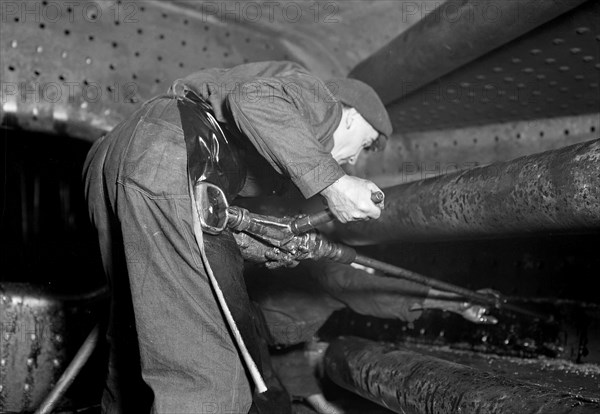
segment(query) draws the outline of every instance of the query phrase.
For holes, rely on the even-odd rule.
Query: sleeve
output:
[[[292,97],[285,92],[281,83],[276,80],[257,80],[252,82],[239,85],[235,92],[228,95],[227,102],[238,129],[245,134],[262,157],[264,157],[277,172],[290,178],[306,198],[312,197],[342,177],[345,173],[335,160],[314,135],[311,127],[294,102]]]

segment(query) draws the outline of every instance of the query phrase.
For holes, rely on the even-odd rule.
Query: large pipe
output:
[[[450,0],[436,8],[407,30],[402,33],[381,49],[355,67],[348,76],[364,81],[369,84],[378,92],[386,105],[467,63],[549,21],[584,2],[584,0],[520,0],[516,1],[494,0]],[[401,5],[404,16],[427,13],[427,2],[406,2]]]
[[[336,230],[342,240],[350,244],[375,244],[384,242],[487,237],[556,231],[575,231],[600,229],[600,139],[587,142],[512,160],[439,176],[386,189],[386,208],[378,220],[336,226]]]
[[[326,352],[324,359],[325,372],[337,385],[362,396],[395,412],[406,414],[429,413],[475,413],[498,414],[529,413],[578,414],[599,413],[600,404],[553,388],[517,381],[503,376],[482,371],[463,365],[421,354],[390,344],[381,344],[356,337],[341,337],[331,343]]]

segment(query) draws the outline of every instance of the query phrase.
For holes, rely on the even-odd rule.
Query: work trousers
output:
[[[107,336],[110,354],[106,387],[102,402],[104,413],[248,413],[252,403],[252,388],[203,266],[192,228],[191,205],[188,190],[186,150],[176,99],[164,97],[149,102],[105,137],[95,142],[88,156],[84,170],[86,194],[92,220],[97,227],[103,261],[112,293],[111,313]],[[208,258],[253,358],[260,360],[251,308],[242,276],[243,259],[231,234],[226,232],[218,236],[204,235],[204,242]]]

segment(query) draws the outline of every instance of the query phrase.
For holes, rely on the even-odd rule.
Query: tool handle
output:
[[[324,224],[334,220],[335,218],[329,209],[299,218],[293,221],[290,226],[293,234],[298,235],[304,233]],[[373,203],[378,204],[383,201],[385,197],[383,192],[378,191],[371,194],[371,199]]]
[[[313,229],[318,226],[329,222],[334,220],[335,218],[329,209],[313,214],[298,218],[292,222],[290,226],[293,234],[298,235],[304,233]]]

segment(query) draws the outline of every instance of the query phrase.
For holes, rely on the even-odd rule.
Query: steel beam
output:
[[[335,228],[341,239],[350,244],[375,244],[385,242],[431,240],[519,235],[555,231],[586,231],[600,229],[600,139],[590,141],[505,162],[470,169],[397,186],[386,189],[386,208],[378,220],[339,225]]]
[[[324,362],[326,375],[340,386],[398,413],[408,414],[427,413],[484,413],[488,414],[529,413],[579,414],[596,413],[600,408],[600,403],[553,388],[519,381],[452,362],[421,354],[390,344],[383,344],[355,337],[342,337],[332,342],[325,354]]]
[[[549,21],[584,2],[584,0],[563,1],[529,0],[512,1],[490,0],[451,0],[444,3],[354,68],[349,76],[363,81],[369,84],[378,92],[385,104],[393,102],[415,90],[508,42]],[[424,13],[418,8],[426,6],[408,3],[403,6],[405,15],[413,13]]]

